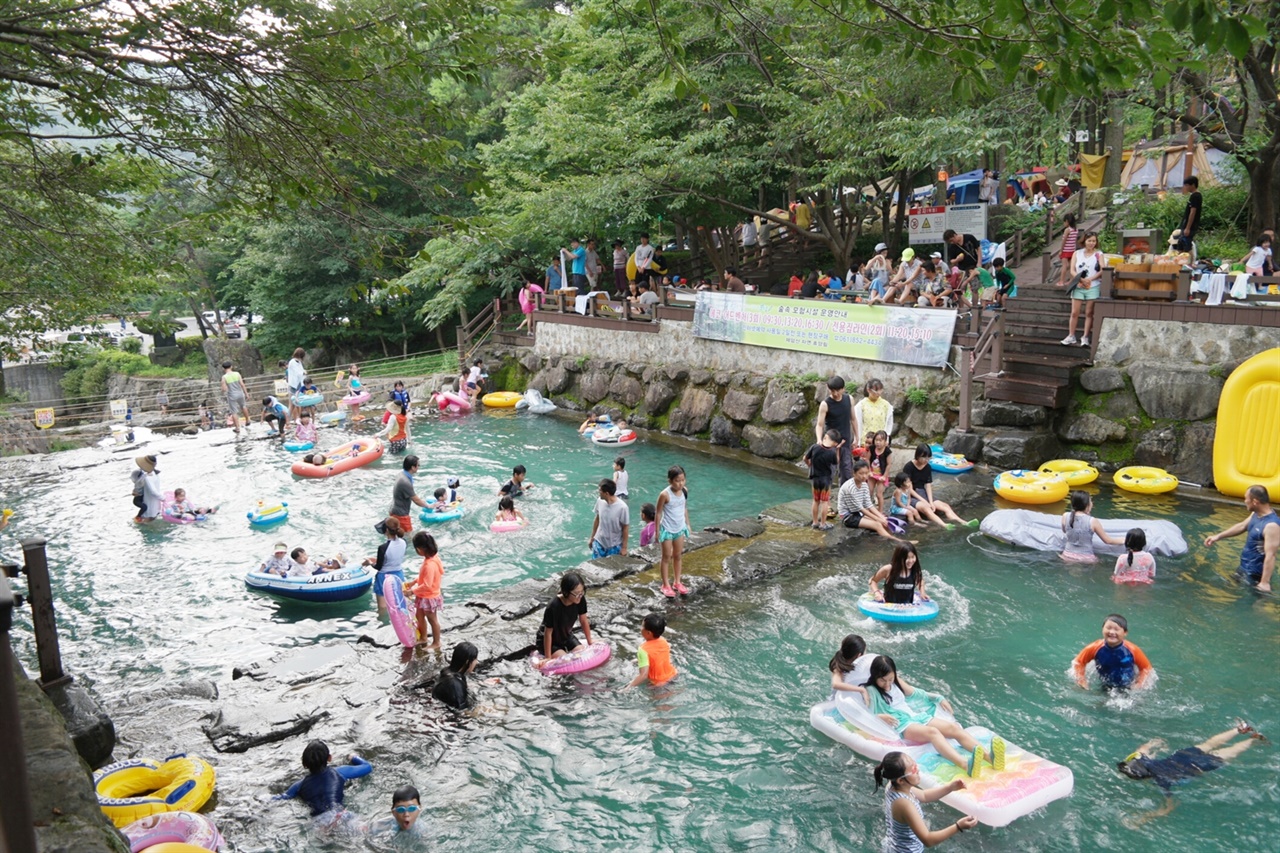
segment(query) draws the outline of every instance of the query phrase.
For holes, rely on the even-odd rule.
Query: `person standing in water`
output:
[[[1262,592],[1272,592],[1271,579],[1276,565],[1277,553],[1280,548],[1280,518],[1272,507],[1267,488],[1261,485],[1252,485],[1245,493],[1245,505],[1250,514],[1246,519],[1222,532],[1205,537],[1204,544],[1210,548],[1219,540],[1247,533],[1245,544],[1240,557],[1239,575],[1250,584]]]
[[[977,818],[967,815],[938,831],[930,830],[924,819],[921,804],[935,801],[966,787],[964,780],[958,778],[946,785],[927,789],[919,789],[920,769],[914,759],[898,750],[886,754],[880,763],[873,771],[877,789],[884,783],[888,783],[885,802],[886,828],[883,850],[887,853],[921,853],[927,847],[932,847],[977,825]]]

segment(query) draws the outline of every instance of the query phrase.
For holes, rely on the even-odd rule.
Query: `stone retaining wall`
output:
[[[856,402],[860,385],[874,377],[885,383],[885,396],[895,405],[895,434],[899,443],[941,438],[955,418],[958,393],[955,374],[941,370],[706,340],[694,338],[688,323],[662,321],[658,334],[624,334],[617,331],[554,323],[539,324],[535,348],[497,354],[504,366],[493,374],[494,388],[516,390],[535,388],[564,408],[605,412],[639,427],[705,439],[716,445],[745,449],[764,458],[799,459],[814,439],[814,423],[819,404],[828,394],[825,383],[830,375],[842,375]]]

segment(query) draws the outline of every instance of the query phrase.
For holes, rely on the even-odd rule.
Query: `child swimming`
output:
[[[1152,583],[1155,577],[1156,563],[1154,556],[1145,551],[1146,543],[1145,532],[1140,528],[1132,528],[1126,535],[1124,542],[1126,553],[1118,557],[1114,568],[1113,579],[1115,583]]]
[[[860,635],[850,634],[845,636],[838,651],[829,662],[828,667],[831,673],[832,698],[834,699],[837,692],[856,692],[853,687],[863,687],[869,679],[871,665],[877,656],[866,652],[866,643]]]
[[[188,500],[184,489],[174,489],[174,500],[169,505],[166,512],[172,517],[183,518],[201,519],[205,516],[217,513],[217,507],[195,507]]]
[[[669,486],[660,493],[656,508],[656,514],[660,520],[659,537],[661,548],[660,568],[662,580],[661,594],[669,598],[688,594],[690,590],[681,583],[683,545],[688,540],[690,527],[687,506],[686,474],[683,468],[677,465],[670,468],[667,473]],[[668,580],[669,570],[674,574],[673,583]]]
[[[666,619],[662,613],[649,613],[644,618],[641,631],[643,642],[637,652],[638,673],[623,689],[630,689],[647,681],[656,686],[668,683],[678,675],[678,671],[671,663],[669,642],[663,637],[666,627]]]
[[[527,524],[527,520],[520,511],[515,508],[513,499],[510,497],[502,497],[499,502],[499,508],[495,516],[495,522],[514,522],[518,521],[522,524]]]
[[[315,442],[317,438],[317,428],[310,414],[311,408],[306,408],[301,411],[294,429],[294,440],[300,442]]]
[[[1141,649],[1125,639],[1128,631],[1127,619],[1117,614],[1110,614],[1105,618],[1102,630],[1102,638],[1085,647],[1073,661],[1072,669],[1078,684],[1083,688],[1088,688],[1086,664],[1093,662],[1104,689],[1123,689],[1143,686],[1153,671],[1151,664]]]
[[[454,647],[448,668],[443,672],[432,690],[432,697],[453,708],[460,710],[467,708],[471,702],[466,676],[474,670],[477,664],[478,648],[470,642],[462,642]]]
[[[613,467],[613,477],[616,487],[616,496],[620,499],[625,501],[629,499],[629,476],[626,470],[626,461],[625,457],[619,456],[614,460]]]
[[[1065,546],[1060,556],[1065,562],[1094,563],[1098,560],[1093,549],[1093,538],[1095,534],[1104,542],[1111,545],[1121,545],[1124,541],[1110,537],[1101,522],[1091,516],[1092,500],[1088,493],[1076,490],[1070,494],[1071,511],[1063,514],[1061,523],[1065,536]]]
[[[301,798],[310,809],[312,817],[318,817],[329,812],[339,812],[344,810],[344,789],[348,781],[368,775],[373,769],[372,765],[357,755],[352,755],[347,765],[336,767],[330,766],[331,755],[328,747],[322,740],[312,740],[302,752],[302,762],[310,774],[274,799],[280,800]]]
[[[870,578],[869,586],[877,601],[902,604],[912,604],[918,594],[921,601],[929,601],[928,597],[925,593],[923,574],[916,547],[908,542],[902,542],[896,546],[890,563],[883,566]],[[882,581],[885,585],[882,592],[878,586]]]
[[[512,476],[510,480],[500,488],[499,495],[504,495],[513,498],[523,496],[524,491],[532,488],[533,484],[525,483],[526,471],[525,465],[515,465],[512,470]]]
[[[886,834],[882,848],[887,853],[921,853],[927,847],[933,847],[945,840],[977,826],[977,818],[968,814],[941,830],[930,830],[924,819],[920,804],[933,802],[967,787],[964,780],[958,778],[946,785],[925,789],[919,788],[920,770],[918,763],[911,757],[899,751],[888,752],[873,771],[877,789],[884,782],[888,782],[885,801]]]
[[[570,571],[561,577],[559,594],[550,602],[545,610],[542,622],[535,637],[535,646],[543,655],[543,663],[583,648],[583,644],[575,632],[575,625],[580,625],[584,631],[587,646],[593,643],[583,579],[578,573]]]

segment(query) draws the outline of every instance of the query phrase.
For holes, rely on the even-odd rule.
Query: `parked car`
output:
[[[224,319],[223,324],[223,328],[227,338],[234,338],[238,339],[242,337],[242,327],[236,321],[228,319]]]

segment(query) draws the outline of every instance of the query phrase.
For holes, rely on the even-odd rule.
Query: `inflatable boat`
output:
[[[1020,509],[1008,509],[992,511],[981,522],[980,529],[983,533],[1005,542],[1041,551],[1060,552],[1065,548],[1065,536],[1062,530],[1060,515]],[[1110,537],[1122,540],[1130,529],[1141,528],[1146,535],[1148,552],[1158,556],[1179,556],[1187,553],[1188,545],[1180,529],[1173,522],[1164,520],[1099,519]],[[1117,555],[1125,553],[1123,545],[1108,545],[1094,534],[1093,545],[1095,553]]]
[[[540,392],[535,389],[527,389],[514,407],[519,410],[526,410],[535,414],[544,414],[549,413],[555,410],[556,406],[548,400],[544,398]]]
[[[300,460],[293,463],[290,471],[297,476],[313,478],[325,478],[367,465],[381,458],[386,450],[380,440],[367,438],[352,441],[326,452],[326,462],[322,465],[316,465]]]
[[[286,599],[317,603],[327,603],[356,599],[367,593],[373,584],[375,572],[369,568],[356,565],[317,575],[298,577],[286,577],[254,570],[245,574],[245,582],[250,588]]]

